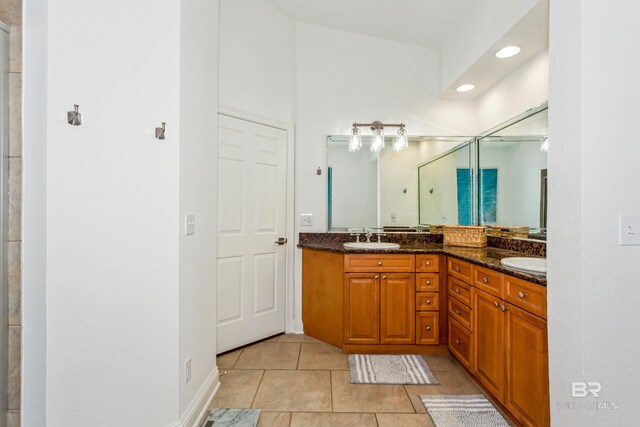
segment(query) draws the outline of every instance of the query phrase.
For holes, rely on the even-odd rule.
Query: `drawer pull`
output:
[[[431,300],[429,299],[427,299],[426,302],[426,304],[431,304]]]
[[[427,261],[425,262],[426,266],[430,266],[431,264],[431,262],[429,261]]]
[[[482,282],[486,284],[489,283],[489,279],[485,277],[483,277]]]
[[[458,309],[456,309],[454,310],[457,315],[460,315],[460,310]]]
[[[462,341],[458,339],[456,339],[455,342],[455,344],[459,345],[462,344]]]
[[[383,280],[386,280],[387,278],[386,274],[385,276],[384,274],[382,277]]]
[[[382,266],[382,261],[378,261],[377,264],[378,266]]]
[[[495,308],[498,308],[499,307],[499,303],[498,302],[494,302],[493,304]]]
[[[500,308],[502,312],[504,312],[508,309],[503,305],[500,305]]]
[[[427,285],[430,285],[431,283],[430,279],[429,281],[428,279],[426,282]]]
[[[454,291],[456,293],[460,293],[460,290],[457,288],[455,288]]]
[[[518,294],[518,296],[522,299],[526,297],[527,295],[527,294],[521,291]]]
[[[454,270],[457,272],[460,272],[460,268],[457,266],[455,268],[454,266]]]
[[[373,277],[375,278],[373,279],[377,279],[380,277],[377,275]]]
[[[431,330],[431,326],[429,325],[426,326],[426,331],[430,331]]]

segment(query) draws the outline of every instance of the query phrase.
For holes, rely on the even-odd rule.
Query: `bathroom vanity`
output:
[[[500,258],[519,254],[511,250],[495,248],[475,249],[443,246],[439,243],[403,244],[395,251],[345,250],[340,242],[315,242],[301,239],[303,259],[302,310],[305,333],[342,349],[344,353],[423,354],[452,354],[476,379],[491,394],[523,425],[542,426],[549,424],[548,365],[546,308],[546,278],[542,276],[508,270],[500,265]]]

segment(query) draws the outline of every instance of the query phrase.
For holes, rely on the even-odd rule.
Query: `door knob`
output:
[[[431,326],[426,326],[426,331],[430,331],[431,330]]]
[[[287,243],[287,238],[277,238],[279,239],[274,242],[279,245],[283,245]]]

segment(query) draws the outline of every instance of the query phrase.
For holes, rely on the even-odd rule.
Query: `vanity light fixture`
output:
[[[500,59],[504,59],[512,57],[520,53],[521,49],[519,46],[507,46],[501,49],[495,53],[495,56]]]
[[[355,152],[359,150],[362,146],[362,142],[360,134],[360,129],[354,125],[353,129],[352,130],[352,134],[351,139],[348,146],[348,151],[351,152]]]
[[[359,127],[369,127],[373,133],[373,137],[370,146],[370,151],[375,153],[379,152],[385,147],[384,130],[385,127],[395,127],[399,128],[392,145],[393,151],[399,151],[408,147],[408,140],[405,123],[395,124],[386,124],[379,121],[375,121],[371,123],[354,123],[352,127],[352,135],[347,149],[351,152],[358,151],[362,146],[362,139]]]
[[[462,84],[456,88],[456,91],[461,92],[461,93],[468,92],[476,88],[474,84]]]

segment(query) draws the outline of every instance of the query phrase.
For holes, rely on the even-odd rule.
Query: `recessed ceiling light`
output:
[[[475,87],[475,85],[471,84],[463,84],[459,86],[455,89],[459,92],[468,92],[474,89]]]
[[[519,46],[506,46],[498,51],[495,55],[498,58],[503,59],[515,56],[516,55],[522,50]]]

